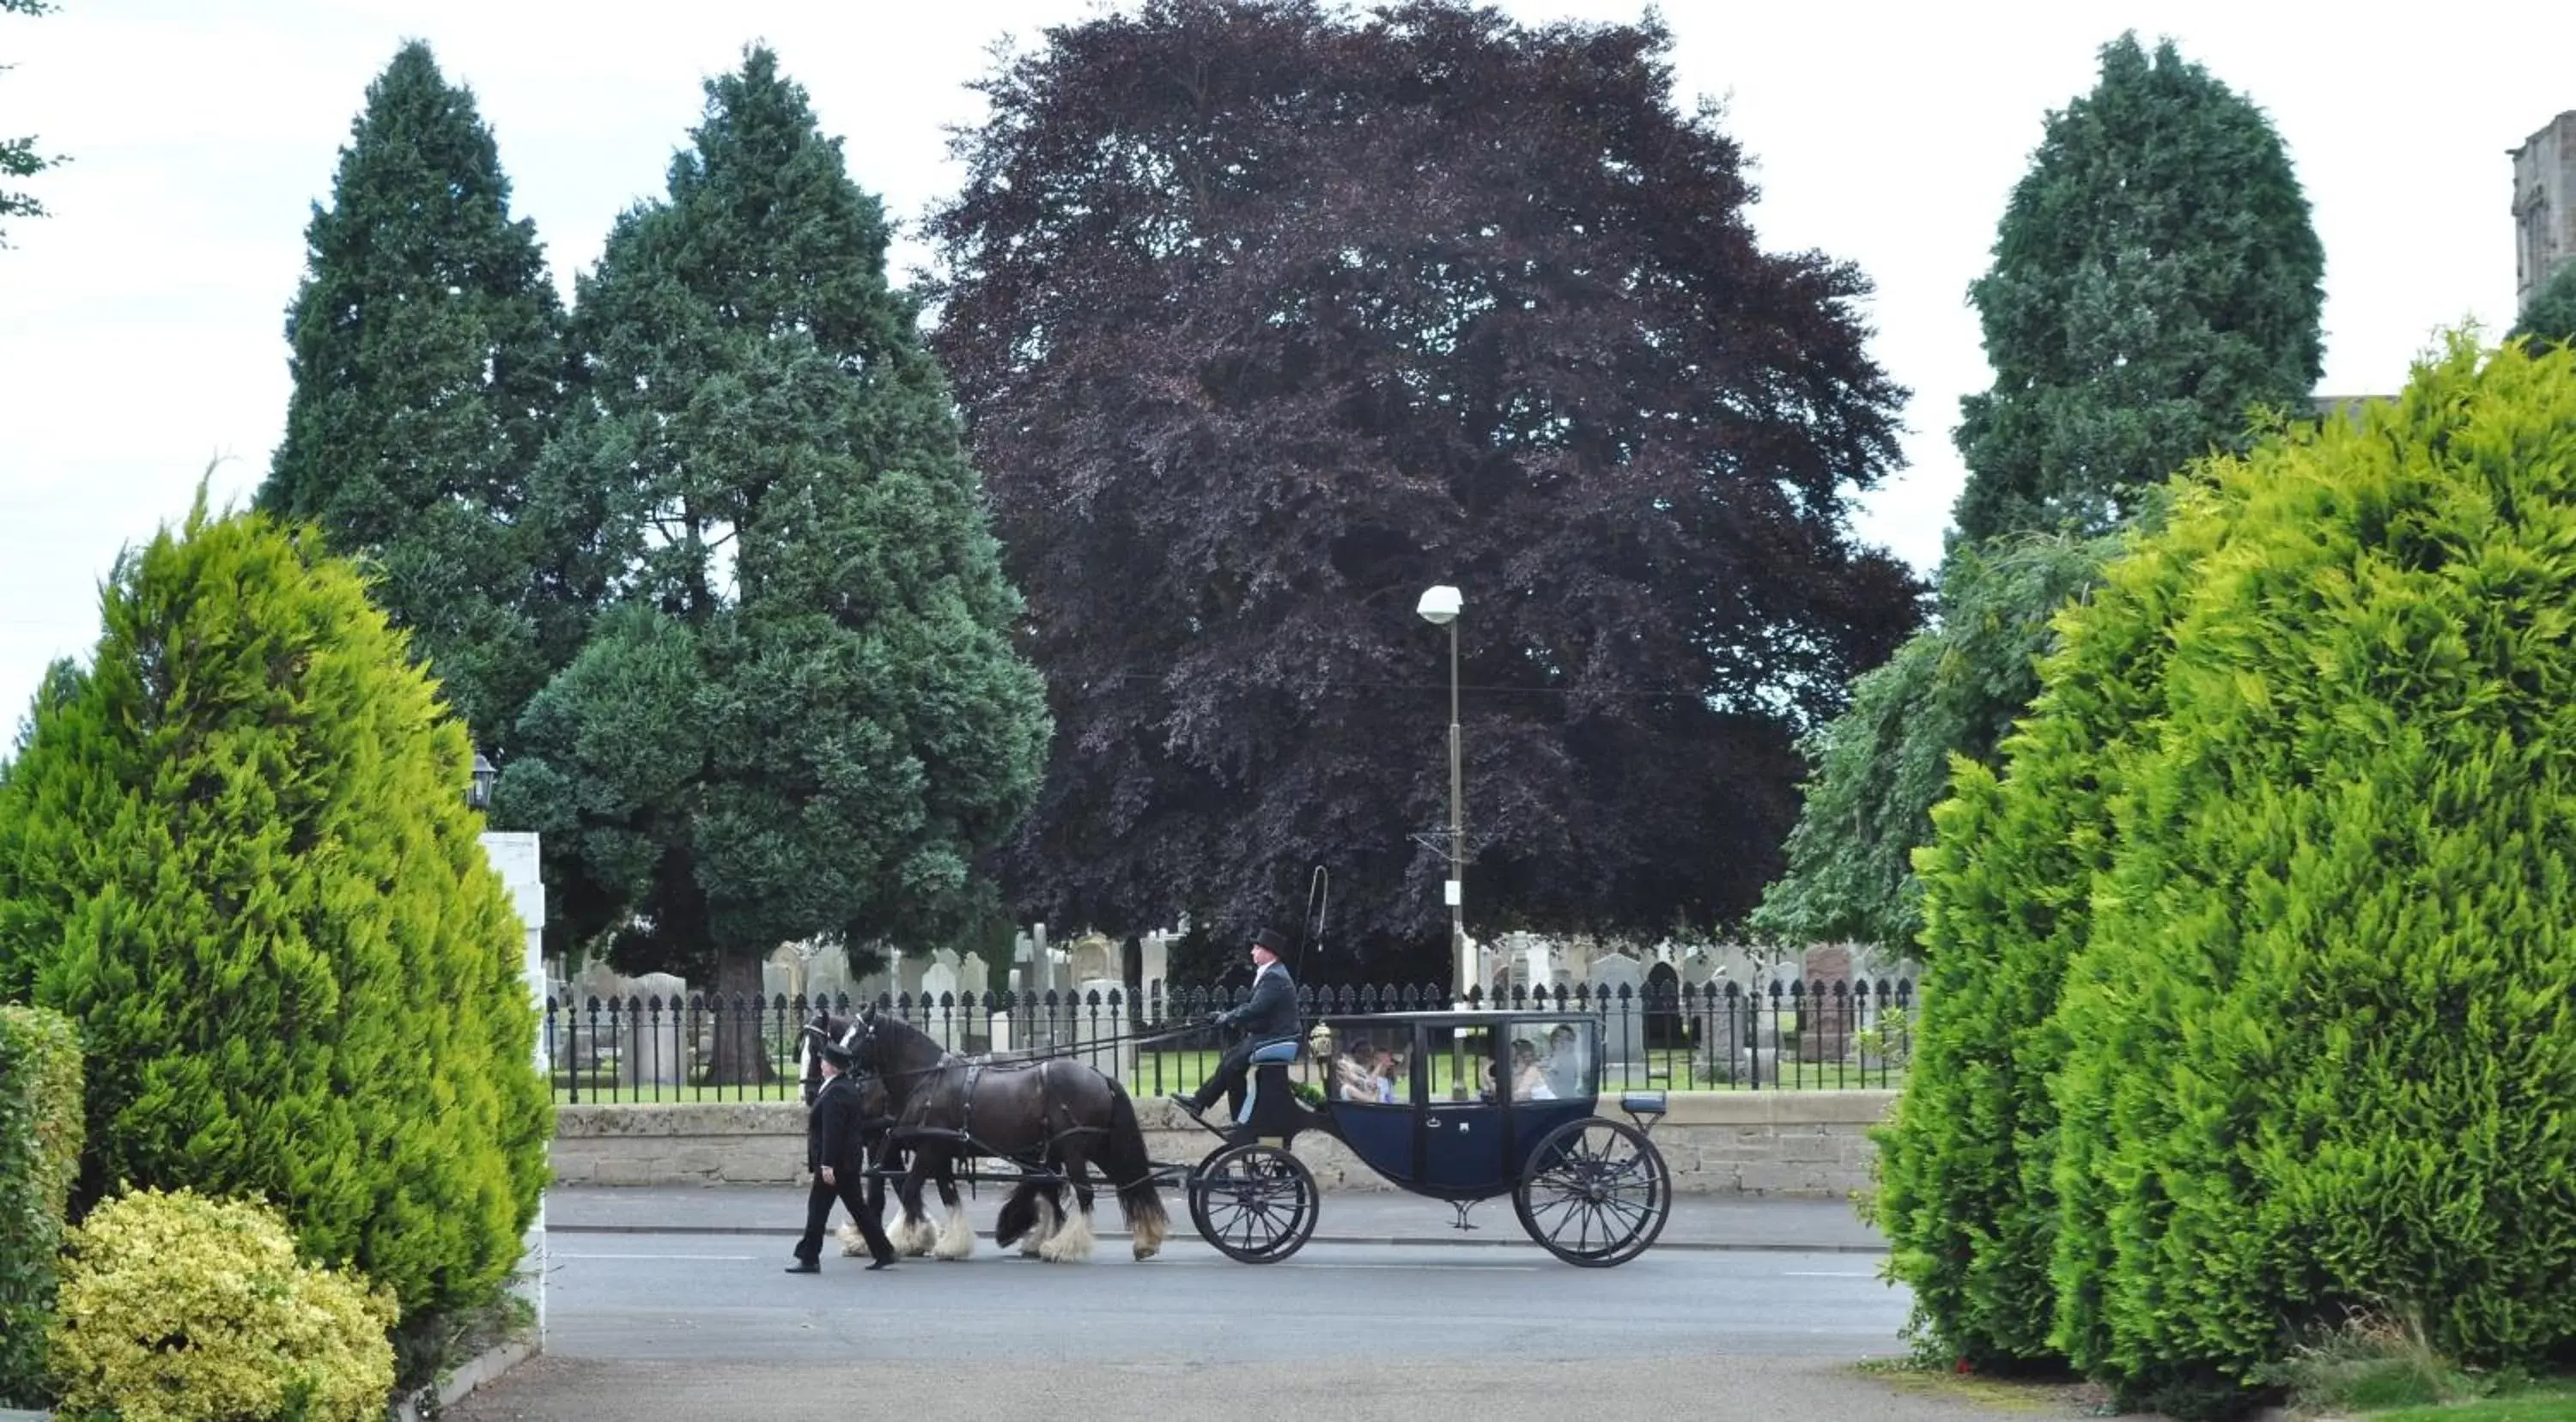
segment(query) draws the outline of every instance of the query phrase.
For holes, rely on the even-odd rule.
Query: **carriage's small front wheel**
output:
[[[1321,1192],[1305,1163],[1283,1149],[1257,1143],[1224,1148],[1209,1156],[1190,1177],[1187,1192],[1192,1221],[1204,1239],[1228,1257],[1243,1263],[1274,1263],[1294,1255],[1315,1232]]]
[[[1629,1261],[1654,1243],[1669,1218],[1673,1191],[1664,1158],[1643,1132],[1623,1123],[1595,1117],[1566,1123],[1542,1139],[1513,1191],[1514,1210],[1532,1239],[1566,1262],[1586,1267],[1609,1267]]]

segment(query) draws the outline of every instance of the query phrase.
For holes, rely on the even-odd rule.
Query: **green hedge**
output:
[[[397,1292],[407,1317],[488,1300],[515,1265],[542,1186],[552,1113],[534,1063],[535,1015],[524,980],[522,928],[477,839],[481,821],[465,804],[472,750],[349,563],[325,555],[316,536],[257,515],[212,517],[203,509],[123,558],[101,595],[105,630],[87,670],[57,667],[39,691],[30,734],[0,789],[0,995],[26,995],[79,1020],[90,1059],[81,1201],[143,1187],[265,1197],[285,1213],[307,1253],[333,1266],[353,1264]]]
[[[1882,1219],[1933,1343],[1990,1360],[2063,1358],[2179,1415],[2241,1409],[2300,1343],[2358,1308],[2421,1327],[2440,1352],[2469,1366],[2547,1366],[2576,1346],[2576,714],[2576,354],[2459,347],[2420,371],[2395,406],[2279,435],[2178,482],[2172,520],[2108,570],[2105,589],[2063,619],[2064,643],[1998,777],[1965,767],[1925,860],[1929,965],[1918,1059],[1887,1144]]]
[[[83,1071],[78,1033],[70,1020],[54,1012],[13,1004],[0,1004],[0,1406],[36,1407],[46,1398],[44,1336],[55,1296],[67,1203],[81,1151]]]

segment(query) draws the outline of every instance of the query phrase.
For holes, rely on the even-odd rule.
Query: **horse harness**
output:
[[[926,1076],[963,1068],[959,1091],[960,1118],[957,1127],[903,1126],[899,1120],[888,1122],[897,1141],[936,1139],[959,1145],[976,1154],[1011,1158],[1011,1152],[996,1152],[974,1137],[972,1121],[978,1084],[985,1072],[1038,1069],[1038,1120],[1043,1128],[1059,1117],[1045,1068],[1068,1057],[1048,1056],[998,1064],[985,1057],[966,1057],[945,1049],[937,1061],[927,1066],[896,1071],[879,1070],[873,1073],[881,1080]],[[1107,1126],[1069,1124],[1045,1136],[1039,1153],[1051,1152],[1068,1136],[1110,1134]],[[875,1023],[863,1020],[844,1032],[845,1039],[856,1034],[864,1040],[875,1036]],[[908,1100],[906,1114],[919,1114]]]

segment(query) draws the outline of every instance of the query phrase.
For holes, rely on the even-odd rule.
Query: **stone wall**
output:
[[[1764,1091],[1675,1095],[1653,1136],[1683,1193],[1837,1197],[1868,1186],[1873,1150],[1865,1131],[1885,1116],[1896,1094],[1888,1091]],[[558,1183],[573,1185],[795,1184],[802,1178],[804,1110],[794,1103],[581,1106],[560,1108],[552,1157]],[[1160,1161],[1193,1161],[1206,1155],[1214,1139],[1196,1127],[1184,1127],[1170,1104],[1150,1099],[1137,1102],[1151,1156]],[[1390,1189],[1335,1140],[1308,1136],[1295,1147],[1325,1190]],[[1605,1100],[1604,1115],[1620,1118]]]

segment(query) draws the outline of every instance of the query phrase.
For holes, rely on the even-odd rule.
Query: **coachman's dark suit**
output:
[[[1238,1112],[1247,1087],[1251,1054],[1262,1045],[1297,1038],[1301,1029],[1293,982],[1284,963],[1273,961],[1257,973],[1251,998],[1238,1007],[1216,1015],[1213,1022],[1220,1027],[1239,1029],[1244,1035],[1222,1058],[1216,1071],[1191,1098],[1194,1108],[1204,1111],[1223,1093]]]
[[[804,1234],[795,1249],[795,1258],[810,1263],[818,1262],[832,1205],[838,1200],[856,1223],[876,1263],[891,1263],[895,1254],[875,1210],[868,1208],[863,1187],[869,1167],[865,1136],[869,1121],[857,1084],[847,1075],[834,1075],[823,1084],[809,1110],[807,1133],[807,1168],[814,1173]],[[820,1173],[823,1166],[831,1166],[836,1180],[826,1184]]]

